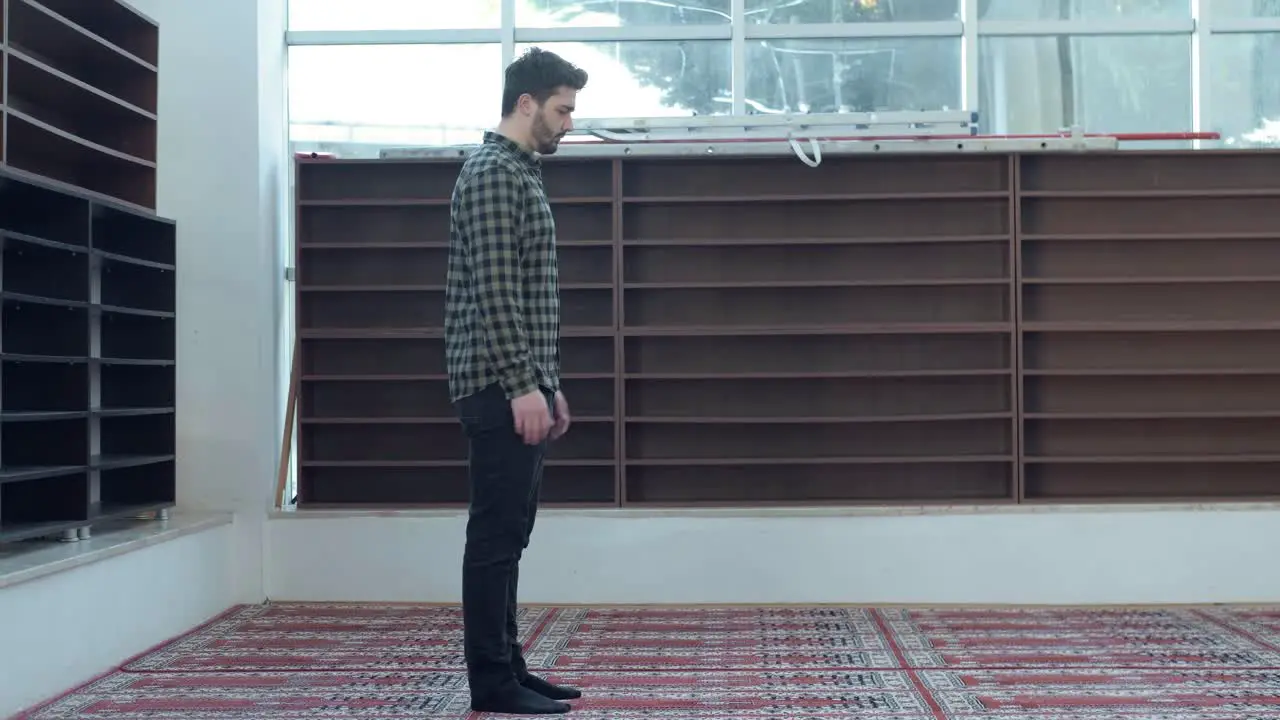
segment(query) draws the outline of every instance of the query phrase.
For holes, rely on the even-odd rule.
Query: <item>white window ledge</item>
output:
[[[1280,509],[1280,502],[1204,502],[1160,503],[1117,502],[1113,503],[957,504],[803,507],[772,506],[768,507],[582,508],[543,507],[539,509],[539,517],[550,516],[630,519],[660,517],[718,518],[735,517],[813,517],[906,516],[1003,515],[1065,513],[1087,514],[1157,512],[1274,512]],[[333,509],[313,510],[287,508],[270,513],[269,519],[315,520],[366,517],[421,518],[466,516],[466,508],[424,509]]]
[[[136,520],[107,523],[94,527],[91,538],[75,542],[62,542],[47,540],[22,541],[11,544],[0,545],[0,589],[73,569],[176,539],[212,528],[233,523],[232,513],[205,513],[172,511],[167,520]]]

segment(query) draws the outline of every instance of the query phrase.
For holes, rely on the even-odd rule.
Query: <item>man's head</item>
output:
[[[587,83],[587,73],[555,54],[534,47],[506,67],[502,111],[502,129],[516,140],[527,144],[538,153],[551,154],[555,152],[561,139],[572,127],[571,116],[575,108],[577,94]]]

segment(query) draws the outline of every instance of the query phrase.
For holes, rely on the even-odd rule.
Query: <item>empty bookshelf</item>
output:
[[[93,523],[168,509],[175,501],[175,224],[124,206],[104,203],[0,168],[0,297],[4,308],[0,323],[0,540],[6,541],[64,533],[70,538],[86,535]]]

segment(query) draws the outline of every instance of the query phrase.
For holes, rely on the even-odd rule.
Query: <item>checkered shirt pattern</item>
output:
[[[456,401],[498,381],[510,399],[533,391],[540,386],[553,391],[559,390],[560,307],[554,221],[542,181],[541,167],[536,155],[496,132],[485,132],[483,144],[464,163],[453,192],[446,290],[445,345],[451,400]]]

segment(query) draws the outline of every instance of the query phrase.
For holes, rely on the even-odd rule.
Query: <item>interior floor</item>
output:
[[[1045,720],[1127,719],[1196,720],[1280,719],[1280,607],[1047,607],[665,606],[549,607],[522,607],[518,621],[529,666],[549,680],[583,688],[570,717],[616,720],[636,718],[746,719]],[[459,607],[415,604],[271,603],[238,607],[184,636],[124,663],[114,671],[18,718],[26,720],[73,718],[156,719],[451,718],[474,720],[488,715],[471,712],[461,653],[462,620]]]

